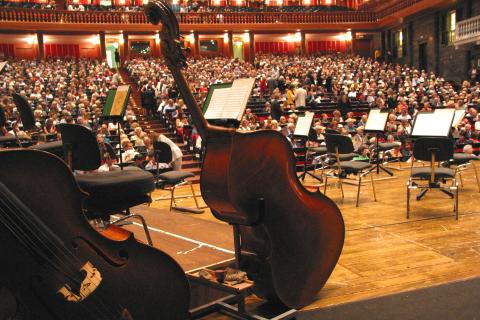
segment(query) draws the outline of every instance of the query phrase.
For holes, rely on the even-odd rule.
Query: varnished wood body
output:
[[[85,262],[90,262],[100,273],[103,279],[97,289],[81,302],[75,303],[65,301],[56,291],[68,281],[62,272],[54,269],[49,264],[30,253],[4,225],[0,223],[0,288],[7,288],[19,301],[17,312],[21,314],[21,319],[49,320],[54,319],[102,319],[106,320],[123,319],[186,319],[189,305],[189,285],[183,271],[171,257],[159,250],[140,243],[131,236],[122,235],[119,242],[107,239],[95,231],[84,218],[81,211],[81,202],[84,195],[80,190],[67,166],[59,158],[40,151],[26,150],[0,151],[0,180],[12,192],[49,228],[74,257],[71,259],[63,258],[57,267],[62,268],[66,263],[74,270],[80,270]]]
[[[208,141],[201,181],[202,194],[206,202],[219,219],[229,222],[238,221],[247,224],[254,223],[259,214],[259,199],[264,199],[264,217],[260,216],[255,227],[242,227],[242,249],[257,254],[254,258],[249,255],[244,256],[245,266],[258,276],[257,287],[259,293],[271,299],[277,298],[287,306],[299,308],[309,304],[324,285],[338,261],[343,245],[345,230],[342,215],[333,201],[319,193],[308,192],[299,182],[294,169],[295,161],[292,151],[285,138],[278,132],[268,130],[249,133],[234,133],[227,139],[213,139]]]
[[[246,269],[256,283],[257,292],[268,299],[279,300],[289,307],[300,308],[311,302],[317,293],[324,285],[336,265],[343,246],[345,230],[343,219],[338,207],[329,199],[319,193],[311,193],[305,190],[298,180],[295,171],[295,161],[292,151],[285,138],[279,132],[267,130],[250,133],[239,133],[234,130],[217,127],[208,124],[194,98],[181,69],[186,66],[186,60],[179,42],[180,33],[176,16],[164,0],[151,0],[144,11],[152,24],[162,23],[161,46],[165,61],[171,72],[197,129],[207,148],[201,175],[201,188],[204,199],[218,219],[241,226],[243,258],[242,268]]]

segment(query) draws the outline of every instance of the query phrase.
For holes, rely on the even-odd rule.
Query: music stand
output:
[[[450,138],[456,109],[436,109],[432,112],[418,112],[415,117],[412,130],[411,136],[413,139],[417,138],[437,138],[441,139]],[[450,192],[441,188],[439,182],[430,182],[430,188],[438,188],[443,192],[453,198],[455,196]],[[427,193],[429,189],[423,189],[416,198],[419,200]]]
[[[308,175],[320,182],[322,182],[322,179],[313,174],[308,171],[307,165],[309,150],[310,148],[307,146],[310,139],[310,133],[314,117],[314,112],[305,112],[304,116],[298,118],[293,137],[300,139],[305,145],[305,154],[303,170],[302,174],[298,178],[304,181],[307,174]]]
[[[122,156],[123,150],[121,144],[121,122],[123,121],[131,91],[130,85],[122,85],[115,89],[109,90],[103,111],[102,115],[102,119],[109,121],[117,122],[117,134],[119,142],[119,156],[120,160],[119,165],[122,171],[123,169],[123,161]]]
[[[382,165],[382,160],[380,159],[379,140],[379,134],[384,132],[388,118],[389,112],[388,110],[375,109],[371,109],[369,113],[367,121],[365,125],[364,132],[367,133],[375,133],[376,154],[375,165],[370,171],[376,170],[377,174],[379,174],[381,170],[385,172],[391,176],[393,176],[393,173]]]

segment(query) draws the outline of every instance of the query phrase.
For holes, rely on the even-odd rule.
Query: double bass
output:
[[[188,315],[190,292],[188,281],[182,269],[170,256],[159,250],[136,241],[132,235],[114,233],[107,239],[91,227],[82,214],[81,202],[85,195],[79,188],[67,165],[59,158],[46,152],[33,150],[6,150],[0,153],[0,319],[43,320],[106,320],[185,319]]]
[[[206,150],[200,179],[202,196],[216,218],[240,226],[241,240],[241,266],[255,282],[254,288],[256,294],[269,300],[278,301],[291,308],[301,308],[312,302],[318,292],[324,285],[335,267],[343,247],[345,231],[343,219],[340,211],[333,201],[318,192],[309,192],[301,184],[296,176],[293,152],[286,139],[278,132],[271,130],[263,130],[249,133],[239,132],[232,128],[226,128],[209,125],[190,90],[182,71],[186,66],[186,60],[181,45],[178,21],[168,4],[162,0],[151,0],[145,9],[148,18],[152,24],[163,23],[160,35],[162,54],[199,133],[206,145]]]

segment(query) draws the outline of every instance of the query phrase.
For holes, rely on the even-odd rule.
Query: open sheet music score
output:
[[[380,109],[371,109],[368,116],[365,126],[364,130],[368,132],[369,131],[381,131],[383,132],[385,128],[389,113],[388,111],[383,111]]]
[[[454,118],[452,123],[452,127],[454,127],[454,128],[458,126],[464,118],[466,114],[466,110],[464,109],[460,109],[462,110],[455,110]]]
[[[210,120],[215,119],[235,119],[240,121],[246,107],[249,97],[254,85],[255,79],[253,78],[247,78],[245,79],[240,79],[234,80],[231,86],[227,85],[219,86],[212,85],[206,100],[206,104],[203,108],[205,114],[205,118]]]
[[[411,135],[417,137],[447,137],[449,136],[455,114],[455,109],[436,109],[432,112],[417,112]]]
[[[314,116],[314,112],[305,112],[305,116],[299,117],[298,118],[294,133],[294,136],[298,136],[307,137],[309,136],[310,129],[312,126],[312,124]]]
[[[7,63],[6,61],[2,61],[4,62],[0,62],[0,72],[2,72]]]

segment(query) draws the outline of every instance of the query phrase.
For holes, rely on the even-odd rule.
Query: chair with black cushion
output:
[[[147,241],[151,246],[152,242],[144,217],[130,212],[130,208],[142,204],[151,202],[150,194],[155,188],[153,176],[148,172],[135,167],[129,167],[122,170],[103,172],[94,172],[83,174],[79,174],[75,176],[80,188],[88,194],[83,204],[84,211],[88,219],[100,219],[108,225],[113,224],[118,225],[129,219],[137,219],[141,221],[146,235]],[[81,125],[73,124],[60,124],[58,129],[62,136],[64,155],[65,160],[72,170],[89,171],[96,170],[101,164],[100,149],[95,136],[91,130]],[[110,223],[110,215],[121,212],[125,216]]]
[[[157,165],[156,184],[159,188],[170,191],[170,211],[173,209],[180,211],[195,213],[202,213],[203,211],[199,206],[193,186],[191,182],[185,179],[190,178],[195,176],[192,172],[180,170],[170,170],[160,173],[158,167],[158,163],[170,163],[172,160],[172,151],[170,147],[167,143],[159,141],[154,141],[154,148],[155,158]],[[177,206],[175,194],[175,189],[178,187],[187,184],[190,186],[193,198],[195,202],[196,208],[189,208]],[[155,200],[160,200],[160,198]]]
[[[455,218],[458,219],[458,185],[456,181],[456,170],[439,166],[440,162],[447,161],[453,157],[453,153],[454,147],[452,142],[449,138],[437,137],[426,137],[417,139],[414,143],[413,150],[413,155],[416,160],[424,161],[428,161],[431,165],[422,167],[412,167],[410,176],[407,187],[407,218],[410,218],[410,194],[412,189],[419,189],[421,190],[416,199],[420,201],[430,189],[438,189],[446,194],[454,200],[454,206]],[[451,181],[451,185],[447,186],[447,181]]]
[[[449,163],[455,165],[455,169],[457,174],[460,179],[461,186],[464,186],[462,174],[462,171],[466,170],[469,166],[473,167],[476,180],[477,184],[478,192],[480,192],[480,178],[477,171],[476,162],[480,160],[480,158],[472,154],[462,153],[454,153],[452,158]]]
[[[340,155],[349,155],[347,158],[353,153],[354,149],[352,140],[347,136],[336,134],[325,134],[325,140],[328,154],[335,154],[334,164],[330,164],[330,168],[334,171],[334,175],[328,172],[325,176],[324,194],[326,194],[328,180],[329,176],[339,179],[339,183],[343,200],[344,196],[343,187],[343,179],[349,174],[353,174],[358,175],[358,183],[356,205],[358,208],[360,191],[362,182],[362,178],[370,173],[371,166],[369,162],[345,160]],[[370,175],[374,198],[376,202],[376,197],[374,181],[372,175]]]

